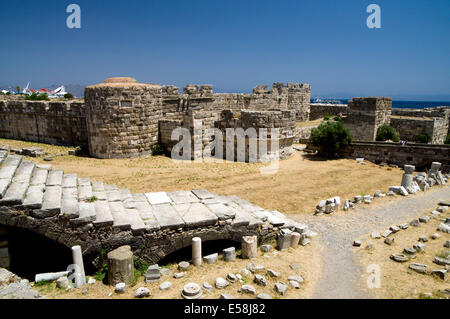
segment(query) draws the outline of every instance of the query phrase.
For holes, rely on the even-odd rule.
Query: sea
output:
[[[450,101],[417,101],[397,100],[393,100],[392,105],[393,108],[403,108],[420,109],[436,107],[441,106],[446,106],[450,107]],[[349,99],[334,99],[336,100],[343,104],[348,104]]]

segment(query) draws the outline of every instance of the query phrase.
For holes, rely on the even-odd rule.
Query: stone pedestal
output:
[[[148,267],[148,268],[145,275],[145,282],[152,282],[159,281],[161,278],[160,267],[157,265],[159,264],[155,264]]]
[[[128,285],[133,283],[134,279],[134,271],[133,254],[130,246],[122,246],[112,251],[107,255],[108,263],[108,281],[109,285],[115,285],[119,283],[124,283]]]
[[[403,174],[413,174],[413,173],[415,170],[415,166],[413,165],[404,165],[404,171],[405,173]]]
[[[236,258],[236,254],[234,246],[229,248],[223,250],[223,257],[224,261],[231,262],[229,261],[234,261]]]
[[[290,230],[284,229],[282,230],[281,230],[277,240],[277,249],[281,251],[284,250],[288,250],[291,245],[292,232]]]
[[[196,237],[192,239],[192,262],[194,266],[200,266],[202,263],[202,247],[201,238],[197,237]]]
[[[296,248],[298,247],[301,236],[299,233],[295,232],[293,232],[291,238],[291,244],[290,244],[292,248]]]
[[[411,174],[403,174],[401,184],[405,189],[409,188],[412,184],[413,180],[413,175]]]
[[[81,248],[80,246],[73,246],[72,249],[72,253],[73,263],[75,266],[75,270],[74,279],[75,277],[74,287],[77,288],[84,286],[86,284],[86,280],[82,255]]]
[[[241,243],[242,247],[242,258],[245,259],[253,259],[257,257],[257,236],[244,236]]]

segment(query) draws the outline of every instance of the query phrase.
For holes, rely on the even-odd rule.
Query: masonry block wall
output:
[[[369,97],[365,98],[354,98],[348,102],[348,116],[344,120],[344,125],[349,128],[354,140],[367,141],[375,141],[378,128],[382,125],[390,123],[392,108],[392,99],[384,97]]]

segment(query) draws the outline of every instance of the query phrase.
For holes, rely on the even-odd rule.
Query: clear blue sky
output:
[[[140,81],[183,86],[188,83],[213,84],[216,91],[249,91],[256,85],[277,82],[306,82],[311,84],[313,96],[350,96],[380,95],[398,97],[424,96],[439,99],[450,96],[450,1],[386,0],[278,0],[196,0],[182,1],[168,0],[126,1],[62,0],[40,1],[23,0],[3,2],[0,14],[1,45],[0,58],[0,84],[24,85],[30,80],[33,87],[55,84],[94,84],[113,76],[132,76]],[[80,4],[82,11],[82,28],[78,30],[66,28],[66,7],[71,3]],[[380,4],[382,11],[382,28],[377,30],[366,28],[366,7],[372,3]]]

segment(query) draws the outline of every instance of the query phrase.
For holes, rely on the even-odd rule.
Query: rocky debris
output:
[[[422,236],[420,236],[418,240],[419,242],[423,242],[424,243],[429,241],[428,237],[424,235]]]
[[[358,247],[360,247],[362,244],[363,243],[359,240],[355,240],[353,243],[353,246]]]
[[[431,237],[434,241],[435,240],[441,237],[440,234],[436,233],[435,233],[431,235]]]
[[[220,299],[235,299],[235,297],[229,294],[223,293],[222,293],[219,298]]]
[[[270,269],[268,269],[267,273],[270,277],[275,278],[280,277],[281,275],[280,273],[274,270]]]
[[[378,198],[381,197],[382,192],[379,190],[375,191],[375,192],[373,196],[374,198]]]
[[[395,196],[395,193],[392,191],[388,191],[386,194],[386,196],[391,196],[389,197]]]
[[[241,275],[247,277],[249,276],[251,272],[247,269],[242,269],[240,272]]]
[[[450,248],[450,240],[446,240],[445,244],[444,245],[445,248]]]
[[[449,225],[446,223],[440,223],[437,229],[439,231],[445,232],[446,233],[450,233],[450,225]]]
[[[441,213],[444,213],[448,211],[449,207],[447,206],[439,206],[436,210]]]
[[[3,268],[0,268],[0,286],[7,285],[14,283],[19,283],[21,280],[22,279],[13,273]]]
[[[416,253],[416,249],[415,249],[411,247],[407,247],[405,248],[404,249],[404,253],[410,255],[415,255]]]
[[[202,295],[202,291],[200,285],[199,285],[195,283],[189,283],[185,285],[181,293],[182,297],[185,299],[199,299]]]
[[[409,227],[408,223],[403,223],[399,225],[399,228],[403,230],[409,229],[407,228]]]
[[[390,226],[390,231],[391,229],[392,233],[396,233],[400,231],[400,228],[398,226],[392,225],[394,226]]]
[[[218,277],[215,282],[215,287],[218,289],[223,289],[227,287],[230,283],[228,281],[221,277]]]
[[[246,268],[251,272],[254,274],[256,273],[260,273],[264,271],[265,269],[266,268],[262,265],[255,265],[252,263],[250,263]]]
[[[108,283],[111,285],[115,285],[119,283],[132,284],[134,280],[134,269],[133,254],[131,250],[131,247],[127,245],[128,246],[122,246],[112,251],[107,254],[108,264]]]
[[[144,287],[139,287],[135,292],[134,297],[137,298],[141,298],[150,297],[151,295],[150,290]]]
[[[406,262],[410,259],[404,254],[400,253],[394,253],[389,257],[393,260],[397,262],[404,263],[402,262]]]
[[[374,250],[374,246],[372,242],[368,242],[365,247],[366,250],[370,251]]]
[[[124,293],[126,289],[126,284],[122,282],[123,283],[119,283],[115,285],[115,292],[118,293]]]
[[[294,281],[299,283],[299,284],[304,282],[304,280],[302,276],[298,275],[292,275],[288,277],[287,280],[290,281]]]
[[[448,206],[446,207],[450,206],[450,201],[442,201],[437,205],[444,206]]]
[[[249,285],[243,285],[239,290],[238,292],[254,295],[256,295],[256,290],[253,286]]]
[[[172,283],[167,281],[166,281],[162,283],[161,284],[159,287],[159,289],[163,291],[166,290],[170,289],[172,287]]]
[[[236,277],[237,276],[231,273],[228,273],[227,275],[227,279],[230,283],[234,283],[238,281],[238,278]]]
[[[382,233],[382,237],[386,238],[393,233],[392,232],[391,230],[387,230]]]
[[[267,281],[265,277],[260,275],[255,275],[254,280],[255,283],[260,286],[267,286]]]
[[[56,284],[58,288],[66,290],[72,288],[71,282],[69,281],[67,277],[63,276],[65,277],[59,277],[61,278],[57,279]]]
[[[156,264],[148,267],[145,274],[145,281],[146,283],[158,281],[162,278],[161,277],[160,267]]]
[[[441,266],[445,266],[450,265],[450,258],[446,258],[436,257],[434,259],[434,263],[435,263]]]
[[[166,268],[160,268],[160,276],[166,276],[170,274],[170,269]]]
[[[420,226],[420,223],[418,219],[415,219],[411,221],[410,224],[411,226],[415,226],[416,227]]]
[[[341,204],[341,200],[339,196],[335,196],[335,197],[320,201],[320,202],[316,207],[315,214],[318,215],[322,215],[323,213],[330,214],[340,209]]]
[[[303,246],[305,246],[311,243],[311,240],[308,238],[302,236],[302,238],[300,240],[300,244]]]
[[[448,271],[444,269],[433,269],[431,273],[431,275],[439,277],[440,279],[445,280],[447,279],[447,275]]]
[[[228,262],[235,261],[236,257],[236,252],[235,247],[232,247],[224,249],[223,250],[222,252],[224,261]]]
[[[296,264],[290,264],[289,266],[292,270],[296,271],[300,269],[301,268],[300,265]]]
[[[175,273],[173,277],[173,278],[178,279],[183,278],[186,274],[186,272],[177,272],[179,273]]]
[[[426,248],[426,245],[422,243],[419,242],[419,243],[414,244],[413,247],[417,252],[424,252]]]
[[[83,287],[82,291],[82,295],[87,295],[88,293],[88,289],[85,287]]]
[[[272,251],[272,246],[270,245],[262,245],[261,247],[261,251],[265,253],[267,253],[271,251]]]
[[[387,237],[384,241],[385,244],[390,245],[394,242],[394,238],[392,237]]]
[[[202,286],[204,289],[210,292],[212,292],[213,288],[212,285],[207,282],[204,282]]]
[[[281,282],[277,282],[274,286],[274,290],[278,293],[282,295],[285,295],[288,289],[288,286],[285,284]]]
[[[11,273],[5,269],[0,269],[0,283],[4,283],[0,285],[0,299],[46,299],[40,293],[32,289],[32,287],[28,281],[29,280],[23,280]]]
[[[441,213],[437,211],[433,211],[431,212],[432,216],[433,217],[435,218],[441,215]]]
[[[218,259],[218,253],[216,253],[206,256],[203,257],[203,261],[207,264],[213,264],[217,263]]]
[[[404,196],[408,196],[408,193],[406,189],[404,188],[406,187],[400,186],[391,186],[390,188],[389,186],[389,191],[391,191],[395,193],[396,194]]]
[[[430,218],[429,216],[422,216],[424,217],[419,217],[419,222],[425,223],[429,223],[427,222],[431,219]]]
[[[262,294],[258,294],[256,298],[259,299],[263,300],[264,299],[273,299],[271,295],[270,297],[270,295],[265,293],[260,293]]]
[[[89,278],[88,281],[88,285],[94,285],[96,283],[96,279],[92,278]]]
[[[371,234],[371,238],[376,239],[380,239],[381,237],[380,233],[378,232],[374,232]]]
[[[415,263],[411,263],[409,266],[409,268],[419,273],[426,274],[427,272],[427,266],[423,264]]]
[[[178,264],[178,270],[184,272],[188,270],[190,266],[190,263],[185,261],[183,261]]]
[[[295,289],[300,289],[300,284],[296,281],[289,281],[289,285]]]
[[[32,157],[42,157],[48,154],[43,148],[35,147],[27,147],[23,148],[11,147],[8,145],[0,145],[0,150],[3,150],[8,151],[12,154],[14,154]]]

